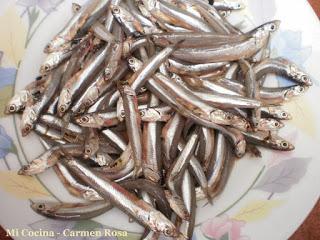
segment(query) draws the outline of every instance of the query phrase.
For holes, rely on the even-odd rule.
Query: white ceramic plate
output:
[[[263,150],[263,159],[256,159],[247,157],[238,161],[223,193],[215,201],[213,207],[202,202],[198,202],[197,223],[194,239],[235,240],[249,239],[254,240],[286,240],[301,224],[316,202],[319,196],[320,170],[320,131],[319,127],[320,113],[318,109],[320,74],[319,68],[320,50],[320,29],[318,20],[306,0],[248,0],[246,9],[232,16],[231,20],[246,30],[269,20],[278,19],[282,21],[281,30],[272,38],[272,56],[284,56],[294,61],[308,72],[316,83],[307,94],[286,105],[286,109],[295,117],[280,134],[297,145],[293,153],[282,153]],[[36,239],[36,230],[53,231],[56,239],[64,239],[63,229],[82,230],[120,229],[128,231],[128,236],[109,237],[106,239],[137,239],[142,228],[133,223],[129,223],[128,218],[118,210],[113,210],[93,220],[80,222],[63,222],[50,220],[36,214],[29,208],[30,200],[78,201],[69,195],[51,170],[34,178],[17,176],[16,172],[21,166],[44,151],[36,136],[22,138],[19,132],[19,116],[6,116],[2,114],[4,105],[14,91],[20,90],[37,75],[40,64],[44,58],[42,51],[45,45],[71,15],[71,0],[19,0],[17,1],[0,1],[0,155],[0,224],[7,229],[18,229],[16,239],[27,239],[21,234],[30,235],[30,239]],[[283,80],[273,76],[273,81],[284,84]],[[43,236],[39,239],[53,239]],[[82,236],[73,239],[87,239]]]

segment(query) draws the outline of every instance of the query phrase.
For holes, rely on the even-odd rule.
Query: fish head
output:
[[[276,149],[283,151],[293,151],[295,149],[294,145],[289,142],[288,141],[283,139],[279,137],[274,138],[274,136],[271,140],[271,141],[274,145]]]
[[[240,129],[244,131],[249,131],[247,130],[251,129],[251,125],[250,124],[246,119],[236,115],[232,115],[230,118],[231,125],[230,123],[230,125],[238,129]]]
[[[48,53],[47,54],[54,51],[54,47],[52,43],[48,43],[45,47],[44,49],[44,53]]]
[[[44,64],[40,67],[40,73],[43,74],[50,72],[52,70],[52,66],[51,68],[50,64],[46,63]]]
[[[83,127],[96,127],[97,125],[97,123],[96,118],[94,114],[83,114],[85,115],[75,117],[75,120],[77,124]]]
[[[291,98],[299,96],[307,91],[308,87],[306,86],[296,85],[298,86],[295,86],[291,87],[284,92],[284,98],[287,100],[291,99]]]
[[[81,9],[82,8],[80,4],[76,3],[72,3],[72,7],[73,13],[78,13]]]
[[[77,115],[84,114],[88,108],[89,108],[96,103],[95,102],[99,97],[99,90],[95,87],[90,87],[92,88],[88,88],[86,92],[86,96],[79,102],[76,104],[71,108],[71,112],[75,115]]]
[[[40,70],[40,74],[44,75],[51,71],[52,69],[60,63],[62,59],[61,60],[61,55],[63,55],[63,51],[57,51],[59,52],[55,52],[48,54],[48,55],[43,64],[41,65]]]
[[[103,198],[101,198],[101,197],[95,190],[91,189],[87,189],[83,194],[84,199],[87,200],[92,201],[103,200]]]
[[[227,125],[231,125],[233,119],[233,115],[232,114],[219,109],[216,109],[210,113],[210,120],[215,123],[218,124]]]
[[[90,144],[89,144],[85,146],[84,151],[84,158],[87,159],[91,157],[94,153],[94,149],[93,148],[94,146]]]
[[[28,176],[34,175],[42,172],[45,168],[44,163],[45,161],[40,158],[33,160],[32,162],[27,165],[22,166],[20,170],[18,172],[19,175],[23,175]]]
[[[243,157],[246,152],[246,145],[247,145],[245,140],[243,139],[239,141],[235,146],[235,152],[236,156],[240,158]]]
[[[46,203],[33,203],[30,205],[33,210],[37,212],[44,212],[48,210],[49,209]]]
[[[61,117],[67,112],[71,104],[72,98],[72,97],[68,88],[63,88],[61,92],[59,97],[58,108],[58,115]]]
[[[274,32],[278,30],[280,26],[281,22],[280,20],[275,20],[270,22],[269,22],[265,24],[262,26],[263,30],[270,32]]]
[[[244,3],[242,2],[237,1],[233,2],[230,2],[228,3],[231,8],[235,10],[240,10],[245,8],[246,7]]]
[[[111,3],[110,8],[114,17],[120,22],[126,24],[124,23],[133,22],[137,21],[132,17],[132,15],[127,13],[126,10],[121,7],[117,5],[112,5]]]
[[[31,124],[24,124],[22,128],[21,129],[22,136],[25,137],[32,131],[33,127],[33,125]]]
[[[46,215],[49,214],[51,215],[53,213],[59,208],[60,204],[47,202],[45,203],[32,203],[30,206],[35,212]]]
[[[21,123],[21,130],[22,136],[26,136],[31,132],[38,117],[36,112],[35,110],[35,106],[37,105],[32,105],[34,106],[26,107],[26,108],[23,113]]]
[[[111,70],[108,66],[107,69],[106,67],[104,71],[105,79],[105,80],[109,80],[112,76],[113,73],[112,68]]]
[[[158,0],[142,0],[143,4],[144,7],[149,11],[151,11],[155,9],[159,9],[159,6],[160,4]]]
[[[114,15],[120,15],[121,13],[122,12],[120,7],[116,5],[111,4],[110,7],[111,10]]]
[[[162,117],[162,116],[157,110],[149,108],[150,109],[143,109],[139,110],[141,118],[144,121],[151,121],[149,122],[159,121]]]
[[[179,233],[174,224],[161,213],[157,211],[157,212],[152,211],[150,214],[150,218],[149,219],[151,224],[155,231],[163,233],[165,236],[170,237],[176,237],[180,234]]]
[[[268,38],[271,35],[269,34],[278,30],[280,25],[280,21],[275,20],[264,24],[251,31],[252,36],[257,40],[255,41],[261,41],[265,42]]]
[[[290,64],[287,71],[288,76],[294,80],[307,86],[312,86],[313,84],[313,82],[310,77],[295,64],[294,63],[290,63]]]
[[[66,49],[71,46],[71,43],[69,43],[64,39],[61,37],[57,36],[50,42],[46,45],[44,49],[44,53],[48,53],[47,54],[51,53],[64,49]]]
[[[85,143],[84,152],[84,156],[86,159],[89,158],[95,154],[96,154],[99,149],[100,145],[99,144],[99,138],[89,138],[86,144]]]
[[[25,90],[22,91],[13,96],[7,104],[5,108],[5,113],[8,114],[12,113],[16,113],[20,111],[24,108],[26,103],[28,100],[29,96],[29,92]]]
[[[141,69],[143,65],[142,61],[141,61],[138,59],[134,57],[130,57],[128,60],[128,62],[129,66],[132,71],[136,72],[140,69]]]
[[[292,119],[292,115],[288,112],[286,111],[281,108],[273,108],[275,109],[271,109],[271,111],[270,111],[273,116],[278,119],[285,120],[290,120]]]
[[[264,131],[268,131],[278,130],[284,127],[284,124],[281,122],[275,119],[269,118],[264,118],[259,121],[259,129]]]
[[[311,79],[307,74],[301,73],[302,74],[298,75],[302,77],[299,77],[301,82],[302,82],[306,85],[308,86],[312,86],[313,85],[313,81]]]

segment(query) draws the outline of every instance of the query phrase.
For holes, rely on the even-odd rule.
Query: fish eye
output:
[[[125,116],[125,112],[123,111],[121,111],[120,115],[123,119]]]
[[[128,60],[129,64],[134,64],[134,62],[135,62],[133,58],[131,58]]]
[[[304,90],[304,89],[301,85],[298,89],[298,92],[302,93]]]
[[[39,210],[41,210],[45,209],[45,205],[43,204],[39,204],[38,207]]]
[[[85,150],[86,154],[91,154],[92,152],[90,148],[86,148]]]
[[[66,111],[66,107],[63,105],[59,107],[59,111],[62,113],[64,113]]]
[[[82,113],[83,109],[83,105],[78,109],[76,111],[77,115],[78,114]]]
[[[82,116],[80,120],[81,120],[82,123],[86,123],[89,122],[89,117],[85,116]]]
[[[16,106],[14,105],[10,105],[9,108],[9,112],[15,112],[16,110]]]
[[[146,111],[142,110],[140,112],[141,117],[144,117],[145,116],[145,112]]]
[[[26,125],[24,129],[25,132],[29,132],[31,130],[31,126],[30,125]]]
[[[281,142],[281,146],[284,148],[286,148],[290,145],[286,142]]]
[[[24,165],[22,168],[23,171],[25,171],[29,170],[29,166],[28,165]]]
[[[283,112],[282,113],[282,117],[287,117],[287,113]]]
[[[226,119],[229,121],[233,120],[231,119],[233,118],[229,115],[227,115]]]
[[[304,75],[303,77],[302,75],[302,81],[305,82],[306,82],[310,79],[308,77]]]
[[[120,13],[120,9],[118,7],[114,7],[112,11],[114,12],[112,13],[119,14]]]
[[[275,24],[271,24],[270,29],[271,31],[275,31],[276,29],[276,28]]]
[[[49,65],[45,65],[44,68],[45,71],[49,71],[50,70],[50,66]]]
[[[275,122],[274,125],[276,127],[278,127],[280,125],[279,122]]]

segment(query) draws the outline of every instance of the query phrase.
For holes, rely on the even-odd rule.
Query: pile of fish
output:
[[[31,132],[38,134],[47,151],[20,170],[18,174],[33,175],[42,173],[49,168],[53,169],[71,194],[88,201],[77,203],[34,203],[31,207],[40,214],[57,219],[72,220],[91,218],[117,207],[146,228],[142,239],[158,239],[161,234],[176,239],[191,239],[194,230],[197,200],[206,199],[210,202],[222,191],[235,160],[241,158],[247,153],[257,156],[261,154],[257,146],[283,151],[291,151],[295,147],[277,134],[291,115],[280,107],[289,100],[302,94],[313,84],[310,78],[291,61],[280,57],[270,58],[269,44],[272,34],[279,29],[280,21],[268,22],[248,32],[242,32],[226,20],[227,15],[245,6],[236,2],[216,1],[211,4],[204,0],[92,0],[83,6],[72,4],[73,17],[43,50],[48,55],[40,69],[41,75],[23,90],[16,93],[7,106],[6,113],[22,113],[21,127],[22,135],[26,136]],[[281,75],[291,81],[292,85],[288,87],[267,87],[265,81],[269,74]]]

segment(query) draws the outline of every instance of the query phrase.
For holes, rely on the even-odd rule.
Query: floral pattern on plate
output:
[[[240,196],[231,200],[231,204],[217,214],[198,224],[196,232],[192,239],[231,240],[243,240],[256,239],[254,235],[246,233],[247,226],[254,222],[262,222],[269,217],[274,209],[284,206],[287,200],[283,196],[298,185],[307,173],[308,167],[313,160],[307,152],[303,158],[297,157],[291,153],[272,153],[257,172],[254,180]],[[20,64],[23,60],[26,49],[40,27],[54,11],[60,11],[59,6],[65,2],[62,0],[19,0],[14,2],[0,1],[0,31],[1,35],[0,42],[0,105],[0,117],[4,117],[2,108],[8,99],[12,96]],[[312,46],[304,46],[303,41],[303,32],[287,29],[281,29],[272,42],[271,48],[273,56],[283,56],[295,62],[300,66],[304,67],[312,53]],[[65,228],[85,230],[106,228],[107,226],[95,221],[70,222],[68,223],[46,219],[25,223],[29,228],[37,230],[39,228],[62,232]],[[8,154],[12,153],[16,160],[21,163],[18,152],[20,148],[19,137],[14,131],[8,132],[4,126],[13,126],[14,122],[7,118],[2,118],[0,128],[0,157],[6,162]],[[277,11],[277,1],[269,1],[266,6],[264,0],[249,0],[249,6],[255,25],[273,19]],[[0,188],[15,198],[24,199],[43,197],[47,197],[51,193],[35,178],[29,183],[32,189],[37,189],[36,193],[27,194],[22,196],[15,190],[9,189],[5,181],[1,181]],[[315,124],[311,124],[312,128],[310,131],[300,124],[296,124],[296,131],[288,138],[293,142],[306,133],[315,132]],[[5,170],[0,172],[0,179],[8,179],[12,176],[14,182],[28,184],[21,179],[15,179],[12,171]],[[138,235],[130,233],[129,237],[125,238],[114,237],[106,238],[111,240],[118,239],[138,239]],[[305,100],[300,103],[299,108],[303,109],[308,108],[309,102]],[[283,79],[279,78],[280,85],[285,84]],[[258,193],[267,193],[265,197]],[[64,239],[62,236],[55,239]],[[292,108],[298,108],[294,104]]]

